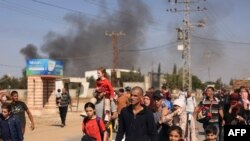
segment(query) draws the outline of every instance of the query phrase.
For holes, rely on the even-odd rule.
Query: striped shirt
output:
[[[71,98],[69,94],[67,93],[62,93],[61,96],[61,100],[59,105],[60,107],[64,107],[68,106],[71,102]]]
[[[208,110],[212,113],[212,117],[209,121],[209,123],[215,123],[217,122],[218,124],[219,120],[219,110],[222,109],[222,103],[218,98],[214,97],[212,102],[211,100],[210,102],[209,97],[207,97],[203,99],[199,104],[199,106],[204,106],[208,108],[210,109]]]

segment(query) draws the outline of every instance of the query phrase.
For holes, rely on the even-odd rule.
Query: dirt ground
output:
[[[80,115],[81,111],[75,113],[73,108],[73,113],[69,111],[66,120],[66,126],[63,128],[60,127],[61,122],[60,119],[59,114],[57,111],[55,114],[51,115],[44,115],[41,117],[34,117],[35,123],[35,130],[33,131],[29,128],[30,124],[27,114],[26,116],[27,120],[26,131],[24,137],[24,141],[80,141],[82,136],[82,132],[81,128],[82,124],[82,118]],[[201,124],[197,122],[196,121],[196,126],[198,141],[203,141],[204,139],[204,132]],[[84,103],[88,100],[80,100],[79,111],[83,107]],[[115,136],[115,132],[113,138],[114,141]]]
[[[26,130],[24,137],[24,141],[80,141],[82,135],[81,126],[82,121],[82,117],[80,117],[80,112],[68,112],[67,118],[66,121],[66,126],[62,128],[63,127],[60,127],[61,122],[60,121],[59,113],[55,113],[54,115],[45,115],[42,117],[34,117],[35,123],[35,130],[31,131],[32,130],[28,127],[30,126],[29,121],[27,121]]]

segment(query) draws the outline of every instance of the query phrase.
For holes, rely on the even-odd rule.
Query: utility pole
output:
[[[190,13],[193,12],[202,11],[206,10],[206,8],[202,8],[202,10],[199,6],[195,9],[191,9],[191,4],[201,1],[202,0],[192,0],[194,1],[188,0],[169,0],[169,2],[177,4],[183,4],[184,6],[184,8],[180,10],[176,8],[170,9],[168,9],[165,11],[177,13],[178,12],[184,13],[184,17],[182,26],[177,28],[177,41],[179,42],[178,49],[182,51],[183,66],[182,79],[182,84],[183,90],[185,89],[192,90],[192,78],[191,59],[191,31],[193,26],[202,27],[204,26],[205,22],[201,20],[198,24],[192,24],[190,21]]]
[[[119,36],[123,36],[126,34],[124,33],[120,31],[121,32],[105,32],[106,37],[107,36],[110,36],[112,39],[112,48],[113,52],[112,65],[111,82],[113,83],[113,86],[118,86],[119,88],[119,81],[118,81],[116,73],[117,73],[116,70],[118,68],[119,54],[118,44]]]
[[[211,80],[211,75],[210,70],[211,72],[210,64],[210,60],[213,54],[213,52],[208,52],[204,53],[205,56],[207,61],[207,65],[208,69],[207,67],[208,71],[208,79],[210,83]]]

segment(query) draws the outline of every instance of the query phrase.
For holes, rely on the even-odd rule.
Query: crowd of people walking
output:
[[[205,141],[224,141],[224,125],[250,125],[250,100],[249,89],[243,86],[235,90],[220,89],[216,91],[214,87],[207,87],[203,92],[203,96],[199,98],[195,97],[195,92],[188,90],[182,90],[176,95],[171,94],[171,90],[166,86],[162,86],[160,90],[155,90],[153,87],[145,91],[144,89],[138,86],[132,87],[128,86],[114,90],[104,68],[97,69],[98,78],[96,81],[96,87],[93,98],[84,105],[84,113],[80,115],[83,117],[82,124],[82,131],[83,135],[80,141],[108,141],[113,139],[113,132],[116,132],[115,141],[200,141],[197,137],[198,133],[197,128],[197,122],[201,123],[203,127],[205,135]],[[24,141],[23,136],[25,132],[26,122],[25,113],[27,113],[31,124],[31,129],[35,130],[35,125],[33,117],[29,109],[25,103],[19,100],[17,91],[12,91],[10,95],[11,102],[7,103],[7,96],[2,94],[0,98],[1,111],[0,118],[0,140],[7,141]],[[66,124],[66,119],[68,108],[73,104],[69,93],[64,89],[57,91],[56,98],[56,105],[58,106],[62,129]]]
[[[87,114],[85,118],[95,121],[99,120],[92,120],[100,117],[101,119],[100,125],[95,123],[90,126],[103,137],[102,140],[110,140],[110,135],[112,130],[117,131],[115,139],[117,141],[137,141],[135,140],[146,141],[198,141],[197,135],[198,135],[197,127],[196,123],[199,122],[203,125],[205,136],[205,141],[224,141],[224,125],[249,125],[250,121],[250,105],[248,88],[242,87],[239,89],[230,91],[225,89],[215,90],[215,87],[207,87],[203,92],[202,98],[198,99],[195,96],[193,91],[183,90],[179,92],[178,96],[173,96],[170,91],[166,86],[162,86],[160,90],[155,90],[151,88],[145,91],[140,87],[137,86],[132,88],[130,87],[121,88],[115,92],[108,79],[99,77],[98,79],[105,79],[105,83],[97,84],[94,103],[95,107],[91,106],[96,116],[94,116],[86,111]],[[99,140],[87,132],[85,127],[87,126],[84,118],[83,123],[83,131],[84,135],[82,141],[86,140],[86,136],[90,139],[99,141]],[[105,100],[110,93],[110,92],[114,92],[114,97],[109,96],[109,100]],[[98,92],[101,85],[106,92]],[[118,125],[116,121],[114,126],[110,126],[111,122],[118,120]],[[105,128],[96,128],[103,124],[104,122]],[[112,117],[107,119],[104,117],[108,114]],[[102,67],[100,70],[104,74],[106,73]],[[110,105],[110,109],[107,113],[107,105]],[[97,106],[102,100],[101,106]]]

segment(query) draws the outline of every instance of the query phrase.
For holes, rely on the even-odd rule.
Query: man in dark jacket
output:
[[[2,137],[3,141],[23,141],[23,135],[21,125],[21,123],[18,117],[16,119],[15,117],[11,115],[11,105],[7,104],[9,103],[4,103],[2,106],[2,114],[0,116],[0,125]]]
[[[142,107],[141,103],[143,96],[143,89],[137,86],[132,89],[131,96],[131,105],[125,108],[123,108],[119,116],[119,123],[118,132],[116,137],[116,141],[121,141],[123,138],[125,133],[125,141],[156,141],[157,139],[157,133],[156,126],[154,122],[154,120],[153,113],[143,106]]]

